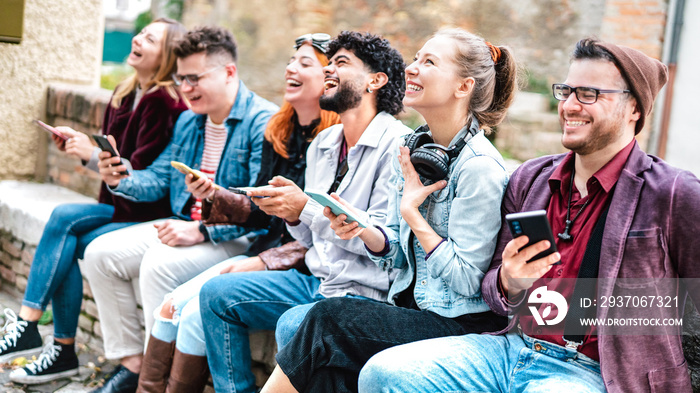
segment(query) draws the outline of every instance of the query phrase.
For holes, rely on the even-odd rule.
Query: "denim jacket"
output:
[[[389,301],[394,304],[399,294],[410,286],[415,274],[414,300],[420,309],[432,311],[444,317],[453,318],[464,314],[488,311],[489,307],[482,298],[480,288],[482,279],[490,264],[501,224],[500,215],[500,205],[507,185],[508,175],[501,155],[485,137],[482,130],[470,139],[457,158],[450,163],[447,187],[428,196],[419,209],[434,231],[445,239],[426,259],[426,254],[406,222],[401,218],[400,207],[404,181],[398,158],[393,159],[393,169],[389,184],[395,191],[390,193],[386,225],[381,227],[386,233],[389,246],[389,252],[381,257],[368,254],[372,260],[384,269],[399,269],[398,274],[389,292]],[[467,135],[468,130],[466,126],[453,139],[450,146]],[[470,127],[479,127],[475,121]],[[414,240],[409,246],[409,237]]]
[[[392,271],[383,271],[367,258],[363,241],[358,238],[347,240],[340,239],[331,228],[329,220],[323,214],[323,206],[309,198],[299,217],[301,223],[294,226],[287,225],[290,234],[304,246],[309,248],[304,260],[312,275],[322,280],[318,292],[325,297],[344,296],[349,294],[362,296],[386,302],[386,294],[395,275]],[[347,151],[348,171],[336,191],[340,196],[361,211],[364,219],[377,225],[385,224],[388,194],[391,194],[388,182],[390,175],[390,163],[394,154],[393,145],[411,130],[386,112],[380,112],[370,123],[355,146]],[[341,145],[344,137],[342,124],[337,124],[319,133],[307,150],[307,164],[305,177],[306,189],[326,193],[334,181]]]
[[[187,191],[183,174],[171,166],[170,161],[179,161],[195,169],[200,169],[203,152],[206,115],[199,115],[189,110],[181,114],[176,124],[171,142],[154,162],[144,170],[133,171],[131,176],[121,180],[117,187],[110,188],[111,192],[130,200],[139,202],[154,201],[164,197],[170,192],[170,201],[173,214],[181,219],[190,220],[190,199],[192,195]],[[226,142],[216,174],[215,183],[225,188],[233,186],[238,187],[253,186],[260,170],[263,135],[269,119],[278,110],[277,106],[251,92],[241,81],[236,100],[225,122],[228,133]],[[206,226],[211,242],[215,244],[242,236],[251,230],[233,225]]]

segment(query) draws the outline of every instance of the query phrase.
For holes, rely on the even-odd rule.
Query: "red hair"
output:
[[[293,118],[295,114],[295,110],[289,102],[283,101],[281,108],[269,121],[265,133],[265,139],[271,143],[276,153],[287,159],[289,158],[287,150],[287,143],[294,129],[294,125]],[[312,135],[313,138],[321,131],[333,125],[340,123],[340,119],[337,113],[321,109],[320,122],[314,129]],[[326,56],[317,49],[313,48],[316,55],[322,66],[328,65],[328,60]]]

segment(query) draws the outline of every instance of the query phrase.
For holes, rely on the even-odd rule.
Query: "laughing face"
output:
[[[284,97],[286,101],[293,105],[308,103],[317,103],[324,90],[324,80],[323,67],[320,61],[319,61],[313,48],[310,44],[303,44],[291,58],[285,70],[286,87]]]
[[[625,94],[599,94],[596,102],[592,104],[581,104],[573,93],[564,101],[559,101],[558,110],[562,132],[562,145],[580,155],[587,155],[608,148],[622,148],[629,142],[634,135],[634,126],[640,115],[635,111],[635,101]],[[565,84],[574,87],[581,86],[612,90],[625,88],[624,80],[615,65],[609,61],[585,59],[572,62]]]
[[[329,110],[340,114],[359,106],[364,92],[369,81],[369,72],[363,62],[351,52],[341,48],[334,55],[330,60],[329,65],[324,68],[325,77],[324,82],[324,92],[320,100],[321,109]]]
[[[457,50],[455,41],[451,38],[444,36],[437,36],[427,41],[417,54],[413,62],[406,67],[406,92],[403,101],[404,105],[414,108],[420,113],[428,111],[432,108],[443,108],[454,99],[454,93],[461,85],[464,79],[460,75],[458,66],[455,60]]]
[[[127,59],[127,63],[131,66],[138,72],[148,75],[154,75],[160,64],[162,55],[162,42],[165,38],[166,24],[157,22],[148,25],[132,39],[132,49]]]
[[[223,60],[216,56],[207,57],[206,52],[199,52],[186,57],[177,59],[177,74],[182,75],[203,75],[196,79],[198,83],[193,87],[186,81],[181,84],[180,90],[190,103],[190,109],[197,114],[208,114],[214,119],[225,119],[229,110],[227,94],[227,86],[233,79],[237,70],[234,64],[223,64]]]

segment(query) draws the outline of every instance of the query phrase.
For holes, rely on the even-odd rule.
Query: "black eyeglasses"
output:
[[[297,38],[295,41],[294,49],[297,50],[306,42],[310,42],[312,46],[320,51],[325,54],[327,52],[331,37],[329,34],[323,33],[308,33],[310,34],[305,34]]]
[[[172,74],[172,78],[176,86],[181,86],[183,82],[186,82],[189,86],[193,87],[197,86],[200,79],[205,75],[226,66],[226,64],[224,64],[211,69],[210,69],[199,74],[192,74],[182,75],[174,73]]]
[[[622,93],[631,93],[631,90],[606,90],[589,87],[572,87],[565,84],[553,84],[552,89],[554,98],[560,101],[566,101],[573,92],[580,103],[585,104],[592,104],[597,101],[599,94]]]

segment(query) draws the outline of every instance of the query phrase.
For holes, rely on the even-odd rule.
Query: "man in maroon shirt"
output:
[[[529,240],[524,236],[513,239],[504,220],[492,264],[482,283],[483,298],[496,313],[514,315],[508,328],[492,335],[470,335],[432,340],[396,347],[378,354],[367,363],[360,376],[360,392],[389,391],[414,392],[449,391],[691,392],[691,384],[680,341],[681,327],[671,321],[681,319],[687,293],[700,305],[700,181],[691,173],[674,168],[641,150],[635,140],[653,106],[654,98],[668,78],[666,66],[634,49],[586,38],[576,45],[566,82],[553,85],[562,129],[562,144],[571,152],[527,161],[512,174],[502,205],[502,214],[545,209],[559,252],[528,263],[530,259],[550,246],[548,240],[523,248]],[[582,297],[598,304],[583,316],[632,324],[624,327],[580,323]],[[657,328],[631,325],[649,315],[666,317]],[[562,309],[544,298],[547,294],[567,301],[568,309]],[[619,300],[629,297],[636,306],[620,307]],[[556,325],[550,323],[567,311],[569,315]],[[586,298],[578,287],[589,289]]]

